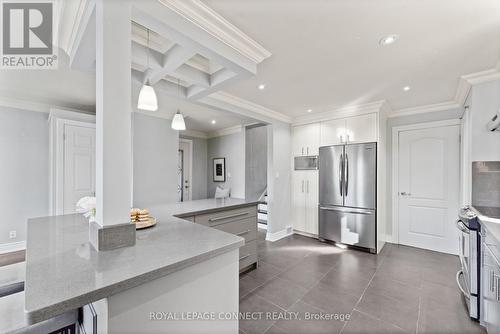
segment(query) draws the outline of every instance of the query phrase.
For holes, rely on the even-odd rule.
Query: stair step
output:
[[[267,225],[267,220],[258,219],[258,223],[262,224]]]
[[[258,213],[265,214],[267,215],[268,211],[267,213],[267,210],[258,209]]]

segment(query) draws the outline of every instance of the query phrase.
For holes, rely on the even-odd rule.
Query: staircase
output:
[[[266,228],[267,226],[268,217],[267,204],[267,190],[261,197],[260,202],[258,205],[258,222],[260,226],[258,227]],[[266,226],[261,226],[264,225]]]

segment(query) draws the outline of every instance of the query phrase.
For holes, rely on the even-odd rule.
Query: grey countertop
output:
[[[481,207],[472,206],[472,210],[478,215],[478,218],[482,225],[486,226],[486,227],[494,237],[496,240],[500,242],[500,219],[491,217],[487,215],[486,216],[486,211]]]
[[[27,226],[26,282],[25,285],[25,310],[28,323],[36,323],[53,317],[64,312],[142,284],[221,254],[238,248],[244,244],[244,239],[221,231],[183,220],[173,216],[184,216],[254,205],[258,202],[236,199],[228,199],[222,200],[209,199],[155,206],[150,208],[151,215],[157,218],[158,224],[153,228],[136,232],[136,246],[101,252],[95,251],[88,240],[88,222],[79,214],[29,219]]]

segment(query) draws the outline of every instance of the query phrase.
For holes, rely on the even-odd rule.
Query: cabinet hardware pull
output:
[[[307,193],[309,193],[309,180],[307,180]]]
[[[225,216],[213,218],[210,218],[209,221],[212,222],[213,222],[226,219],[238,217],[246,215],[248,215],[248,212],[243,212],[245,213],[241,213]]]
[[[493,294],[495,291],[495,274],[493,270],[490,270],[490,275],[489,280],[490,290]]]
[[[302,180],[301,187],[301,192],[304,193],[304,180]]]
[[[251,230],[247,230],[236,234],[238,236],[240,236],[248,233],[252,231]]]
[[[241,261],[249,257],[251,254],[248,254],[244,256],[239,258],[239,261]]]
[[[495,279],[496,285],[495,283],[496,289],[496,301],[500,301],[500,276],[499,276],[495,274],[494,273]]]

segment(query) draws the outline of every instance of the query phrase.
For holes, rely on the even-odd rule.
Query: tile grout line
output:
[[[350,314],[350,317],[348,318],[351,318],[354,310],[359,311],[355,308],[358,306],[373,280],[376,274],[385,261],[387,257],[387,255],[383,257],[380,263],[376,268],[368,283],[362,293],[358,300],[354,306]],[[349,321],[347,321],[342,328],[339,333],[340,334],[343,332]]]

